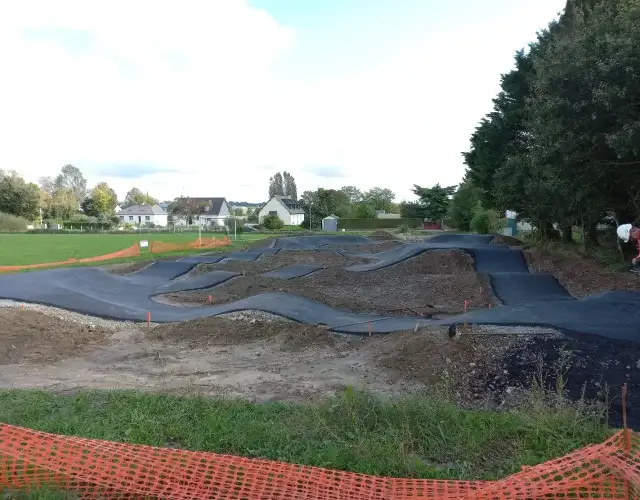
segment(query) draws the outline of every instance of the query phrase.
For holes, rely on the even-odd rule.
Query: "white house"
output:
[[[296,201],[288,197],[276,195],[271,198],[260,210],[258,214],[260,222],[265,216],[272,215],[276,215],[283,221],[285,225],[300,225],[304,220],[304,211],[301,205]]]
[[[119,211],[115,214],[120,218],[121,223],[127,223],[135,225],[153,224],[162,227],[167,227],[167,213],[157,205],[133,205]]]
[[[230,208],[225,198],[188,198],[189,203],[200,204],[203,208],[202,213],[188,218],[176,216],[174,216],[174,221],[176,225],[217,226],[224,226],[225,221],[231,214]]]

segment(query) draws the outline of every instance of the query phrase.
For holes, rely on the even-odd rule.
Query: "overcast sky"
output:
[[[564,7],[564,0],[234,0],[55,0],[25,0],[0,3],[0,168],[18,170],[29,180],[55,173],[68,162],[82,169],[91,187],[104,179],[117,191],[120,198],[134,185],[163,200],[180,196],[222,196],[235,201],[262,201],[267,197],[268,179],[274,172],[287,170],[297,179],[298,191],[354,185],[364,190],[376,185],[394,190],[398,200],[411,199],[411,185],[458,184],[464,171],[460,152],[468,149],[468,138],[498,91],[500,74],[511,69],[514,51],[527,45]]]

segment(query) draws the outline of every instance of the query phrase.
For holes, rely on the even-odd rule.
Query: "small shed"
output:
[[[327,231],[338,231],[338,219],[340,218],[334,215],[330,215],[322,219],[322,230]]]

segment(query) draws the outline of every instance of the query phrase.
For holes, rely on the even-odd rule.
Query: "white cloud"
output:
[[[416,40],[408,40],[403,53],[394,53],[356,76],[340,74],[328,75],[322,82],[297,80],[295,84],[278,76],[275,63],[295,46],[296,32],[276,22],[268,13],[248,6],[245,0],[193,0],[181,3],[167,0],[106,1],[58,0],[25,0],[0,5],[0,138],[0,168],[17,169],[31,179],[55,173],[63,164],[72,163],[84,170],[91,184],[107,179],[122,196],[133,184],[165,199],[182,194],[224,196],[231,199],[257,201],[264,198],[268,177],[276,170],[289,170],[296,178],[299,190],[354,184],[364,188],[379,185],[393,189],[403,198],[413,184],[457,183],[462,173],[460,151],[466,149],[469,134],[496,92],[500,71],[508,70],[514,50],[523,45],[551,19],[560,0],[535,1],[536,9],[501,7],[501,17],[478,27],[463,19],[455,34],[435,30]],[[103,171],[108,164],[149,166],[180,172],[148,175],[140,180],[101,178],[91,172]],[[313,165],[343,166],[345,177],[322,178],[312,175]]]
[[[255,159],[251,154],[251,137],[257,133],[256,121],[271,111],[268,96],[272,83],[270,70],[273,60],[292,45],[295,36],[292,30],[279,25],[266,13],[249,7],[242,1],[191,1],[187,8],[172,1],[100,2],[68,1],[27,1],[0,7],[0,65],[3,74],[0,96],[0,130],[3,146],[0,156],[0,168],[15,168],[31,178],[56,171],[70,161],[89,171],[94,164],[154,164],[196,172],[188,189],[198,190],[200,194],[221,194],[219,185],[227,176],[232,181],[239,168],[248,168]],[[91,41],[85,50],[73,51],[49,36],[54,29],[89,33]],[[166,196],[175,196],[171,182],[166,186],[158,185],[159,178],[151,177],[145,181]],[[115,183],[120,192],[129,184]]]

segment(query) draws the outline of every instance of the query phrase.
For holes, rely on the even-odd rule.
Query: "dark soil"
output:
[[[575,297],[581,298],[594,293],[612,290],[621,290],[640,291],[640,277],[628,272],[621,272],[606,268],[595,260],[572,250],[546,250],[542,252],[536,248],[524,251],[525,257],[532,272],[545,272],[553,274],[564,287]]]
[[[247,273],[210,289],[188,292],[183,292],[165,295],[162,300],[187,305],[205,305],[210,294],[214,304],[225,303],[261,293],[272,291],[282,291],[306,297],[334,307],[360,312],[364,311],[415,316],[419,313],[434,313],[441,312],[451,314],[463,312],[465,299],[469,308],[487,307],[491,299],[491,294],[484,281],[474,272],[472,258],[463,252],[455,250],[440,250],[426,252],[408,260],[380,270],[365,272],[351,272],[344,269],[352,260],[335,254],[314,251],[286,252],[250,263],[232,261],[228,263],[207,265],[206,270],[221,269]],[[292,263],[291,258],[297,262],[316,263],[327,267],[308,276],[291,280],[272,279],[261,277],[257,273]]]
[[[133,274],[144,269],[154,263],[156,261],[135,261],[133,262],[121,263],[109,265],[104,267],[109,273],[116,275],[126,275]]]
[[[319,266],[334,267],[347,267],[351,265],[371,261],[368,259],[356,259],[343,256],[332,252],[324,251],[307,250],[303,251],[283,251],[273,255],[266,254],[252,262],[231,260],[214,264],[203,264],[199,265],[190,272],[188,276],[197,276],[215,270],[222,270],[243,273],[248,276],[260,274],[276,269],[295,264],[314,264]]]
[[[628,383],[627,406],[630,427],[637,428],[640,423],[640,343],[614,341],[593,335],[568,335],[562,338],[554,339],[533,337],[526,347],[518,346],[510,350],[503,360],[507,373],[498,383],[486,388],[495,395],[507,386],[530,387],[535,380],[551,391],[558,391],[570,399],[576,401],[583,399],[610,402],[609,422],[616,426],[622,423],[621,390],[623,383]],[[561,379],[564,387],[557,387]]]
[[[67,321],[35,311],[10,308],[0,308],[0,365],[24,363],[51,363],[86,352],[93,346],[100,344],[111,332],[107,330]]]
[[[382,241],[389,240],[397,240],[396,236],[391,233],[387,231],[381,230],[377,230],[370,234],[369,237],[370,239]]]
[[[495,235],[491,243],[495,244],[499,244],[511,246],[522,246],[522,242],[516,238],[511,236],[501,235]]]

